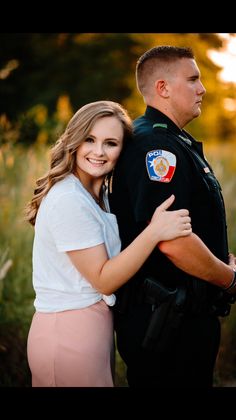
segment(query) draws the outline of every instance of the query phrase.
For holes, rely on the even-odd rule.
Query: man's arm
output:
[[[230,265],[226,264],[213,255],[200,238],[195,234],[193,233],[188,236],[158,243],[158,247],[171,261],[174,264],[179,268],[187,273],[223,288],[227,288],[231,283],[234,275],[233,271],[236,267],[234,258],[231,258]]]

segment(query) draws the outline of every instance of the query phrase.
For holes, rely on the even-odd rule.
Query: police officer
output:
[[[115,309],[115,325],[118,349],[127,366],[127,379],[130,387],[211,387],[213,383],[213,372],[220,341],[220,324],[218,316],[226,316],[229,312],[235,290],[235,258],[232,254],[229,263],[225,211],[220,186],[203,154],[202,145],[183,129],[187,123],[200,115],[202,99],[206,91],[200,80],[200,72],[191,49],[171,46],[157,46],[142,55],[138,61],[136,70],[137,86],[147,106],[145,114],[134,121],[134,131],[133,140],[126,147],[114,172],[110,192],[111,211],[117,216],[123,249],[139,234],[149,221],[156,206],[173,193],[176,197],[171,209],[188,208],[191,216],[193,233],[187,237],[161,243],[153,252],[137,275],[117,292],[117,303]]]

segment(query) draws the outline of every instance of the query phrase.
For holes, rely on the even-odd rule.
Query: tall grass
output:
[[[20,386],[25,387],[30,386],[30,376],[26,356],[26,341],[33,311],[34,294],[31,281],[32,269],[31,261],[32,253],[33,227],[23,219],[23,208],[32,195],[36,179],[42,175],[48,167],[49,147],[45,146],[26,148],[9,144],[2,145],[0,152],[0,270],[4,263],[11,259],[12,263],[0,281],[0,386]],[[233,152],[234,145],[209,145],[205,149],[208,158],[213,167],[222,187],[226,205],[230,250],[236,254],[236,184],[235,180],[236,164],[236,157]],[[216,384],[223,386],[229,380],[236,378],[236,304],[230,316],[222,321],[223,332],[221,346],[216,368]],[[121,386],[126,386],[125,376],[125,366],[117,353],[116,385]]]
[[[30,224],[25,222],[23,214],[25,204],[31,198],[36,178],[42,174],[46,168],[48,151],[47,147],[31,149],[14,146],[9,143],[1,147],[0,152],[0,253],[1,257],[8,249],[8,258],[12,261],[12,265],[1,282],[0,287],[0,386],[30,386],[30,377],[26,357],[26,339],[33,311],[33,303],[34,295],[31,280],[31,274],[32,270],[31,259],[33,235],[33,229]]]
[[[7,275],[3,281],[4,284],[1,299],[1,308],[4,312],[8,320],[17,318],[23,322],[31,312],[32,301],[31,268],[31,255],[33,235],[33,229],[29,224],[24,221],[24,206],[31,197],[33,192],[35,180],[45,170],[47,163],[47,156],[48,152],[46,148],[34,149],[25,149],[21,147],[14,147],[8,144],[0,149],[0,188],[1,206],[0,210],[1,254],[5,249],[9,249],[9,257],[12,261],[12,266]]]

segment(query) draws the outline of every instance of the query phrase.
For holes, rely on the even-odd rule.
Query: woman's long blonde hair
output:
[[[111,101],[97,101],[85,105],[76,112],[69,122],[64,132],[56,142],[51,151],[50,168],[47,173],[36,181],[36,187],[33,198],[26,206],[26,220],[35,225],[36,216],[41,202],[43,198],[48,192],[53,185],[75,171],[76,161],[76,152],[79,145],[83,142],[90,132],[93,126],[98,119],[107,116],[116,116],[122,124],[124,129],[124,141],[131,135],[132,129],[132,121],[126,110],[118,103]]]

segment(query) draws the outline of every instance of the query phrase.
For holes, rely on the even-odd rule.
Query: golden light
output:
[[[219,73],[219,76],[222,81],[236,83],[236,34],[221,33],[217,34],[223,39],[223,47],[221,51],[209,50],[208,53],[209,56],[212,60],[216,64],[222,67],[222,69]]]

